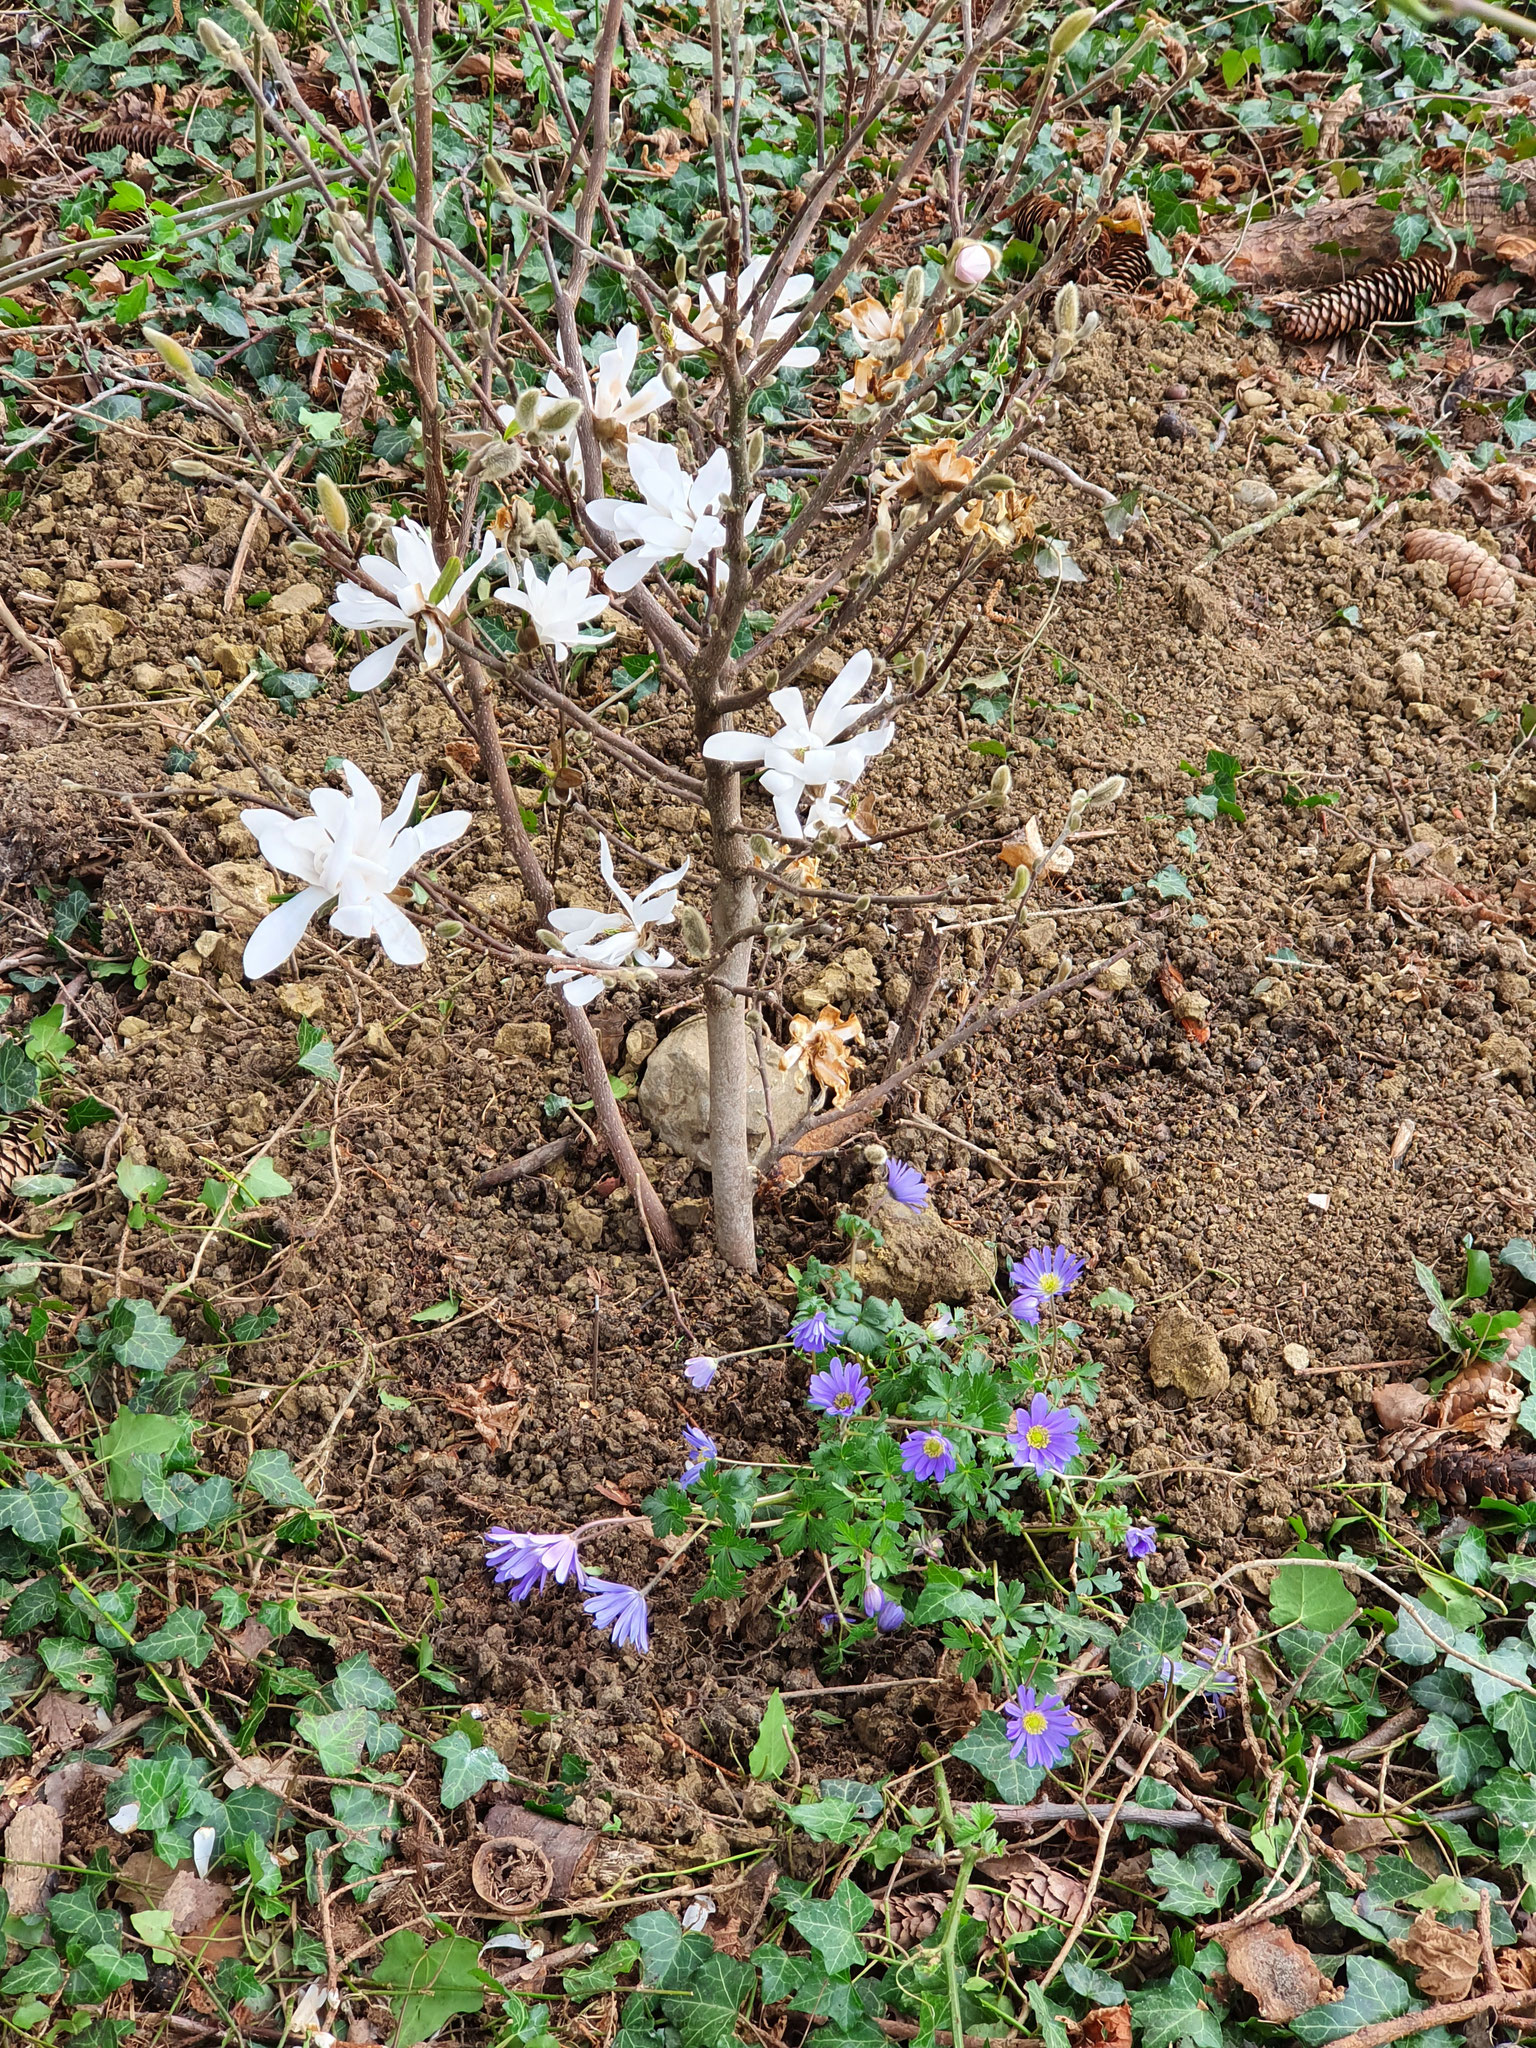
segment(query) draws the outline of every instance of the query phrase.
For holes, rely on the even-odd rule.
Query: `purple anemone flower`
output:
[[[1010,1308],[1017,1320],[1032,1324],[1038,1323],[1043,1308],[1067,1292],[1086,1271],[1086,1260],[1069,1252],[1065,1246],[1059,1245],[1051,1250],[1033,1249],[1010,1267],[1010,1280],[1017,1292]]]
[[[900,1604],[890,1598],[884,1598],[878,1611],[874,1616],[877,1628],[882,1633],[891,1633],[900,1629],[905,1621],[905,1610]]]
[[[875,1619],[886,1602],[887,1596],[877,1582],[870,1580],[867,1584],[862,1600],[863,1611],[868,1618]]]
[[[1003,1713],[1011,1756],[1016,1760],[1022,1755],[1029,1768],[1052,1769],[1067,1755],[1079,1727],[1078,1721],[1059,1696],[1051,1694],[1039,1700],[1032,1688],[1021,1685],[1015,1698],[1004,1704]]]
[[[689,1424],[682,1431],[683,1440],[689,1455],[678,1482],[682,1488],[690,1487],[709,1464],[719,1457],[718,1448],[712,1438],[701,1429]]]
[[[552,1575],[559,1585],[574,1577],[578,1585],[585,1583],[575,1539],[566,1535],[514,1532],[498,1527],[487,1531],[484,1539],[489,1546],[486,1561],[496,1583],[507,1585],[509,1599],[517,1603],[543,1590]]]
[[[861,1368],[854,1363],[834,1357],[828,1369],[811,1375],[808,1388],[808,1405],[823,1413],[842,1416],[855,1414],[870,1399],[871,1387]]]
[[[1045,1394],[1036,1393],[1028,1410],[1015,1410],[1012,1430],[1008,1438],[1016,1464],[1029,1467],[1039,1474],[1060,1474],[1078,1453],[1080,1420],[1071,1410],[1054,1410]]]
[[[1126,1554],[1132,1561],[1139,1561],[1154,1555],[1157,1549],[1156,1531],[1151,1525],[1141,1526],[1132,1525],[1127,1531],[1125,1541]]]
[[[816,1355],[828,1350],[834,1341],[836,1334],[825,1311],[817,1309],[790,1327],[789,1336],[795,1347],[804,1353]]]
[[[920,1480],[941,1482],[957,1469],[958,1459],[953,1446],[945,1436],[936,1430],[919,1430],[911,1433],[902,1445],[901,1466],[910,1475]]]
[[[719,1360],[706,1356],[697,1356],[687,1360],[682,1369],[684,1376],[697,1391],[707,1391],[719,1369]]]
[[[587,1587],[590,1595],[583,1603],[583,1609],[591,1618],[595,1628],[610,1630],[613,1648],[632,1646],[642,1653],[648,1652],[648,1612],[645,1594],[637,1588],[596,1578],[588,1578]]]
[[[891,1198],[901,1205],[916,1212],[922,1212],[928,1206],[928,1184],[920,1171],[908,1163],[891,1158],[886,1164],[887,1189]]]

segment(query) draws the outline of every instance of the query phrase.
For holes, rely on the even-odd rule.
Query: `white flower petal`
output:
[[[712,734],[704,743],[701,751],[706,759],[738,765],[757,763],[763,761],[766,742],[762,736],[739,732]]]
[[[205,1825],[195,1830],[192,1837],[194,1867],[199,1877],[206,1878],[211,1865],[218,1834],[213,1826]]]
[[[413,634],[409,630],[396,640],[376,649],[354,668],[348,679],[348,687],[355,694],[366,693],[384,682],[393,672],[402,652],[411,642]]]
[[[138,1802],[129,1801],[108,1817],[108,1824],[116,1831],[123,1834],[133,1831],[137,1826],[140,1814],[140,1806]]]
[[[603,579],[608,591],[622,596],[639,586],[651,569],[664,558],[658,551],[644,545],[620,556],[605,569]]]
[[[312,886],[304,889],[273,910],[257,924],[244,949],[242,971],[248,980],[255,981],[274,971],[290,957],[303,937],[311,920],[329,894],[325,888]]]

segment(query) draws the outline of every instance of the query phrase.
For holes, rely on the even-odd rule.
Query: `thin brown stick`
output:
[[[1481,1890],[1478,1897],[1477,1914],[1477,1925],[1485,1990],[1491,1994],[1497,1994],[1505,1989],[1499,1974],[1491,1930],[1491,1910],[1492,1896],[1487,1890]]]
[[[614,1163],[641,1212],[642,1219],[660,1253],[675,1257],[682,1246],[666,1209],[651,1184],[621,1118],[598,1040],[584,1009],[563,1001],[560,1006],[592,1095],[594,1121]],[[488,778],[501,825],[540,925],[547,925],[555,906],[554,894],[527,833],[507,766],[486,673],[479,663],[460,654],[461,667],[472,702],[482,766]]]
[[[1489,1993],[1473,1999],[1432,2005],[1395,2018],[1374,2023],[1342,2037],[1330,2044],[1330,2048],[1385,2048],[1385,2044],[1408,2036],[1427,2032],[1437,2026],[1454,2027],[1479,2013],[1509,2010],[1531,2002],[1536,1996],[1536,1990],[1526,1988],[1515,1992]]]
[[[290,467],[302,444],[297,441],[281,459],[273,470],[268,484],[264,486],[246,521],[231,566],[222,602],[223,611],[227,616],[234,608],[257,528],[263,513],[272,502],[271,493]]]
[[[42,644],[31,637],[0,597],[0,622],[22,648],[41,664],[48,668],[71,721],[78,722],[82,714],[67,682],[50,652]]]

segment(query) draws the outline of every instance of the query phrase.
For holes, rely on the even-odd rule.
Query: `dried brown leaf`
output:
[[[1237,1931],[1224,1939],[1228,1974],[1256,2000],[1260,2019],[1287,2024],[1303,2011],[1337,2000],[1343,1993],[1323,1976],[1310,1953],[1299,1945],[1289,1933],[1269,1922]]]
[[[1416,1970],[1420,1993],[1433,2000],[1457,2001],[1469,1997],[1481,1965],[1481,1944],[1476,1931],[1450,1928],[1439,1922],[1431,1911],[1420,1911],[1407,1935],[1390,1944],[1393,1953]]]
[[[1132,2034],[1129,2004],[1106,2008],[1096,2008],[1087,2013],[1081,2021],[1070,2027],[1077,2048],[1130,2048]]]

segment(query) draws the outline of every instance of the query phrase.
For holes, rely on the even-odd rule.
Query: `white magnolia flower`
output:
[[[890,745],[896,733],[892,720],[845,740],[841,736],[873,707],[853,701],[872,674],[873,656],[862,649],[850,659],[824,693],[814,713],[808,716],[800,689],[788,688],[772,692],[768,701],[783,722],[779,731],[769,736],[735,732],[712,735],[703,745],[705,758],[739,766],[761,763],[761,783],[773,799],[779,829],[787,838],[808,836],[799,819],[799,803],[808,788],[821,791],[820,805],[831,807],[820,822],[850,823],[840,804],[840,789],[856,781],[868,761]],[[876,703],[884,703],[892,695],[889,682]]]
[[[870,836],[859,824],[843,793],[843,786],[835,782],[824,787],[807,810],[803,835],[810,840],[821,832],[846,830],[854,843],[867,844]]]
[[[555,909],[548,920],[562,942],[556,958],[570,959],[575,965],[552,968],[545,978],[548,984],[560,987],[566,1001],[585,1008],[606,987],[602,975],[582,969],[603,968],[616,969],[630,962],[649,969],[671,965],[674,957],[666,950],[644,951],[646,926],[672,923],[675,916],[678,888],[691,863],[657,877],[639,896],[631,897],[618,882],[606,836],[600,837],[600,873],[620,908],[607,911],[576,907]]]
[[[587,504],[587,512],[594,525],[621,541],[638,540],[642,545],[619,557],[605,569],[604,580],[609,590],[619,595],[636,588],[653,567],[676,557],[701,570],[711,554],[723,547],[728,536],[718,511],[730,488],[729,457],[719,448],[692,478],[682,467],[674,446],[638,438],[628,446],[630,474],[643,494],[642,502],[602,498]],[[744,530],[750,535],[760,519],[766,497],[760,493],[747,511]],[[720,563],[716,574],[723,581],[727,564]]]
[[[621,328],[613,348],[601,354],[591,380],[592,392],[590,408],[599,439],[618,448],[626,444],[630,427],[639,424],[671,401],[664,379],[657,374],[634,393],[629,389],[641,345],[638,327],[632,322]],[[546,392],[559,399],[573,396],[555,370],[546,376]]]
[[[605,595],[591,596],[591,572],[587,567],[571,568],[562,562],[552,565],[547,580],[540,580],[530,559],[523,561],[521,585],[515,576],[505,588],[492,593],[497,601],[524,610],[541,643],[552,648],[557,662],[567,661],[573,646],[584,647],[601,644],[610,635],[592,639],[582,637],[582,628],[608,608]]]
[[[138,1802],[129,1801],[108,1817],[108,1825],[121,1834],[127,1834],[137,1828],[140,1814],[140,1806]]]
[[[351,673],[348,686],[356,693],[371,690],[390,677],[404,648],[413,645],[424,668],[432,669],[441,664],[445,650],[443,624],[452,619],[474,582],[498,551],[496,537],[487,532],[478,555],[433,603],[431,597],[443,575],[427,530],[409,518],[394,527],[395,563],[380,555],[364,555],[359,566],[392,595],[386,600],[350,580],[340,584],[328,614],[348,630],[395,634],[399,637],[371,652]]]
[[[754,298],[770,259],[766,254],[755,257],[741,271],[737,285],[737,299],[743,331],[739,341],[750,348],[779,340],[796,325],[795,309],[814,291],[814,278],[809,274],[799,274],[786,280],[774,299],[774,311],[760,332],[758,316],[767,297]],[[688,294],[678,295],[672,311],[690,322],[699,339],[678,328],[674,330],[674,347],[679,355],[695,354],[705,347],[719,348],[722,337],[721,311],[726,301],[728,273],[721,272],[708,277],[696,312]],[[819,360],[819,349],[799,345],[787,351],[778,364],[779,369],[802,369]]]
[[[411,776],[393,813],[384,819],[379,794],[365,774],[349,760],[340,764],[351,795],[325,787],[311,791],[312,816],[294,820],[272,810],[250,809],[240,815],[270,867],[299,878],[307,886],[262,919],[246,944],[242,970],[251,981],[269,974],[290,957],[317,911],[334,898],[330,929],[362,940],[376,934],[388,957],[400,966],[420,966],[427,956],[420,934],[389,896],[409,869],[427,853],[460,839],[471,819],[464,811],[436,815],[413,827],[408,824],[421,779]]]
[[[309,2048],[333,2048],[335,2037],[321,2022],[322,2013],[333,2017],[339,2007],[339,1993],[330,1989],[320,1980],[316,1980],[307,1987],[294,2008],[290,2022],[291,2032],[309,2043]]]
[[[216,1830],[209,1824],[195,1830],[192,1837],[194,1866],[198,1877],[206,1877],[212,1862],[217,1839]]]

